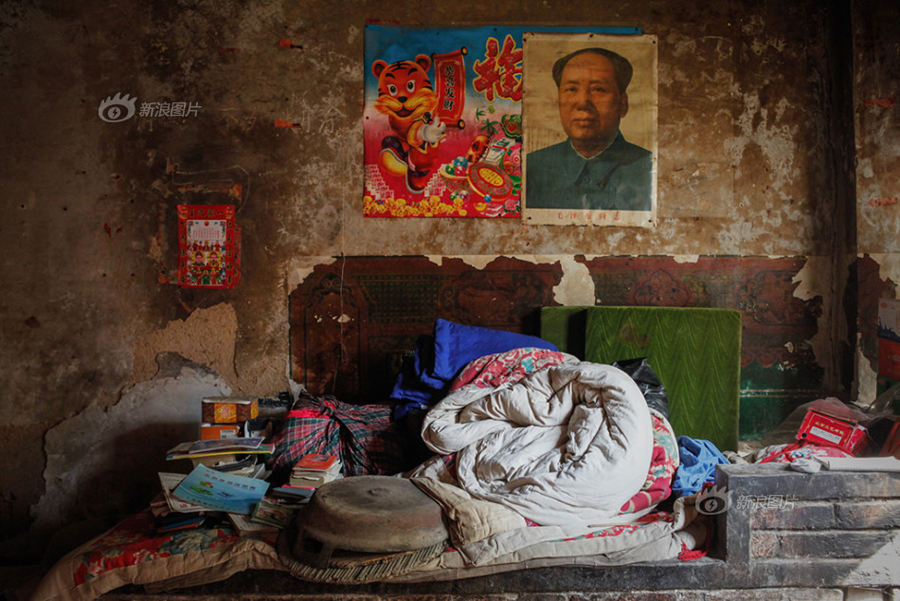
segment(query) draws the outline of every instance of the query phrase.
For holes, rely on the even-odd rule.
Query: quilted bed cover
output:
[[[666,389],[669,403],[669,420],[676,434],[708,440],[721,450],[736,450],[739,436],[739,413],[742,316],[738,310],[713,308],[595,306],[591,307],[543,307],[540,314],[541,338],[556,345],[559,349],[591,362],[606,363],[645,357]]]

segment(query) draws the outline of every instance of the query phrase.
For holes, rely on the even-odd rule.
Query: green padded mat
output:
[[[544,307],[541,311],[541,337],[565,351],[591,362],[610,364],[619,360],[646,357],[666,389],[669,401],[670,421],[677,435],[708,440],[721,450],[737,450],[739,430],[741,323],[741,313],[735,310],[711,308],[623,307]]]

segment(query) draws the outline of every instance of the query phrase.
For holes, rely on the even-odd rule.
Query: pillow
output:
[[[483,356],[506,352],[517,348],[528,347],[558,351],[556,346],[540,338],[517,333],[474,326],[467,326],[437,318],[435,326],[434,366],[433,375],[448,382],[454,378],[458,372],[470,362]]]

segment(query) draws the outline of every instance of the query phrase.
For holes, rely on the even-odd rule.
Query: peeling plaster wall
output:
[[[870,266],[866,271],[860,270],[859,295],[859,343],[856,363],[858,394],[861,398],[874,398],[878,392],[876,332],[878,299],[897,298],[897,286],[900,281],[900,150],[900,132],[898,128],[900,108],[900,33],[894,25],[900,20],[900,8],[893,4],[883,4],[867,0],[856,2],[860,18],[855,20],[853,55],[855,63],[854,99],[857,155],[856,180],[858,255],[862,264]]]
[[[36,527],[46,526],[52,528],[82,515],[102,517],[110,513],[127,514],[135,504],[145,504],[158,492],[159,482],[156,472],[173,470],[164,460],[166,451],[183,440],[199,438],[197,397],[232,394],[231,390],[215,372],[204,366],[191,363],[175,354],[165,354],[160,357],[159,371],[151,377],[125,390],[119,402],[107,409],[93,405],[78,415],[47,431],[46,440],[47,463],[43,474],[47,490],[35,509]],[[120,486],[124,480],[130,486]]]
[[[597,303],[593,280],[572,256],[671,256],[689,262],[703,256],[809,257],[800,283],[804,300],[841,294],[845,282],[831,258],[835,231],[834,152],[828,123],[834,107],[827,94],[834,13],[832,3],[732,0],[705,6],[690,2],[435,2],[346,0],[339,6],[319,0],[232,2],[169,0],[57,3],[8,0],[0,5],[0,79],[4,127],[0,245],[0,372],[2,376],[0,446],[14,467],[0,473],[0,557],[39,554],[45,537],[67,523],[98,514],[141,508],[148,499],[105,497],[113,483],[102,478],[90,494],[80,492],[95,474],[116,474],[124,485],[151,482],[156,468],[107,451],[125,443],[155,453],[191,419],[185,404],[212,389],[267,396],[289,388],[288,295],[316,267],[343,255],[463,256],[482,265],[501,255],[562,264],[565,276],[553,293],[561,304]],[[442,219],[398,220],[361,217],[363,40],[367,20],[436,26],[503,24],[638,26],[659,37],[659,226],[655,229],[530,226],[508,220]],[[180,203],[234,203],[243,233],[243,282],[233,291],[180,289],[173,284],[176,265],[175,206]],[[198,114],[182,118],[138,117],[116,124],[98,117],[99,102],[119,92],[142,100],[197,103]],[[866,123],[861,173],[881,173],[878,140],[891,126]],[[827,356],[841,317],[832,311],[823,317],[815,352]],[[887,178],[872,186],[865,177],[862,199],[896,196]],[[860,221],[889,234],[893,226],[861,208]],[[872,243],[863,231],[866,252],[894,253]],[[832,382],[840,380],[829,357],[822,356]],[[859,75],[862,83],[880,81],[875,69]],[[291,129],[273,127],[276,118],[299,125]],[[297,48],[279,48],[278,39],[289,38]],[[240,194],[229,193],[221,184],[240,185]],[[167,372],[160,364],[186,366]]]

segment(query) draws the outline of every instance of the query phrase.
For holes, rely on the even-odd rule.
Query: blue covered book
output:
[[[182,482],[174,491],[174,495],[180,499],[215,510],[243,514],[250,514],[255,504],[261,500],[269,488],[269,483],[263,480],[245,477],[217,471],[203,465],[198,465]]]

